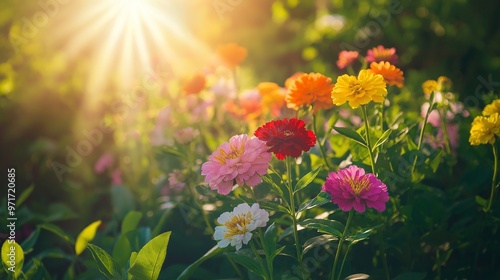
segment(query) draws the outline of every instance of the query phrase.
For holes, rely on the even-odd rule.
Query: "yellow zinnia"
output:
[[[496,99],[490,104],[486,105],[482,112],[483,116],[489,116],[495,113],[499,113],[500,115],[500,99]]]
[[[473,121],[471,125],[470,136],[469,141],[471,145],[477,145],[490,143],[491,144],[495,143],[496,137],[494,136],[500,136],[500,118],[498,113],[494,113],[488,117],[481,116],[477,116]]]
[[[337,78],[337,82],[334,87],[331,94],[333,102],[335,105],[339,106],[348,101],[350,106],[354,109],[362,105],[367,104],[372,100],[379,103],[383,102],[387,93],[386,84],[382,75],[376,74],[369,70],[361,70],[357,76],[342,75]]]
[[[422,88],[424,92],[426,95],[430,95],[432,92],[437,90],[438,89],[438,85],[437,81],[433,80],[427,80],[422,84]]]

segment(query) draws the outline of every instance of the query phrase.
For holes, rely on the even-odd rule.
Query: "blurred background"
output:
[[[453,89],[468,108],[484,106],[481,96],[500,86],[500,29],[498,23],[500,2],[463,0],[435,1],[362,0],[356,1],[330,0],[301,1],[297,0],[187,0],[130,0],[56,0],[24,1],[2,0],[0,10],[0,98],[1,170],[16,167],[17,189],[22,190],[34,184],[34,193],[27,201],[31,213],[28,220],[21,221],[20,227],[29,232],[31,223],[42,221],[56,222],[74,235],[97,217],[109,217],[113,211],[109,189],[112,184],[125,184],[143,205],[154,204],[149,198],[155,182],[150,180],[161,172],[161,166],[155,165],[150,136],[161,108],[168,106],[172,96],[178,96],[179,82],[196,73],[205,73],[218,59],[214,52],[218,45],[234,42],[248,49],[248,56],[238,70],[240,89],[255,88],[258,83],[268,81],[283,85],[286,78],[297,72],[320,72],[334,79],[345,72],[337,68],[335,63],[341,50],[356,50],[363,54],[368,50],[379,45],[396,48],[399,59],[398,67],[405,72],[406,86],[400,93],[409,97],[409,109],[419,110],[420,104],[410,104],[416,98],[422,98],[421,82],[447,75],[453,82]],[[112,165],[120,170],[96,172],[96,163],[106,154],[111,154],[115,160]]]

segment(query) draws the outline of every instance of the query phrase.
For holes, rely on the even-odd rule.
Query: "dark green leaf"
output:
[[[264,272],[261,269],[258,262],[251,257],[247,255],[240,252],[235,252],[237,253],[226,253],[231,259],[240,264],[246,268],[250,271],[258,275],[263,276],[264,276]]]
[[[357,132],[351,129],[347,128],[339,127],[335,127],[334,125],[333,129],[337,131],[339,134],[343,135],[352,140],[365,147],[367,147],[367,145],[363,137]]]
[[[32,185],[29,187],[20,194],[16,202],[18,208],[23,203],[30,195],[33,191],[34,189],[34,185]]]
[[[110,255],[105,251],[101,248],[95,245],[89,243],[87,247],[90,251],[92,255],[98,266],[99,270],[106,278],[119,280],[123,279],[118,266]]]
[[[62,229],[55,225],[51,224],[39,224],[38,227],[49,231],[55,234],[72,244],[76,243],[75,242],[72,238],[65,233]]]
[[[187,280],[194,272],[198,267],[201,264],[207,260],[219,254],[224,251],[224,249],[219,247],[216,245],[195,262],[190,265],[181,273],[177,279],[178,280]]]
[[[297,212],[299,212],[298,213],[303,211],[309,209],[325,204],[331,200],[331,196],[328,193],[324,192],[320,192],[316,197],[301,204]]]
[[[127,236],[128,235],[121,234],[114,245],[112,255],[115,260],[117,263],[121,268],[125,267],[130,258],[131,252],[132,252],[131,243]]]
[[[329,242],[336,240],[339,238],[331,235],[326,234],[324,235],[316,236],[307,240],[308,241],[304,242],[303,249],[303,254],[305,254],[311,249],[318,246],[321,246]],[[327,248],[325,245],[325,249],[328,250]]]
[[[317,176],[320,171],[322,166],[318,166],[313,170],[304,175],[296,184],[294,189],[294,193],[295,193],[308,186]]]
[[[281,198],[286,198],[285,194],[289,195],[286,189],[287,188],[283,188],[284,184],[282,184],[281,180],[278,175],[277,175],[273,173],[271,174],[267,174],[263,176],[262,177],[263,181],[270,185],[272,190],[278,194]]]
[[[23,241],[21,245],[25,253],[29,253],[36,243],[37,242],[40,231],[40,229],[38,226],[30,235],[30,236]]]
[[[319,230],[317,231],[330,234],[339,238],[342,236],[342,232],[344,228],[343,224],[337,221],[332,220],[314,219],[307,219],[302,222],[299,224],[306,228]]]
[[[264,234],[264,249],[266,256],[266,257],[270,257],[272,259],[275,255],[277,238],[277,234],[278,228],[275,223],[272,223],[266,230]]]
[[[260,201],[259,204],[261,208],[274,211],[285,213],[289,213],[289,210],[284,206],[280,204],[274,202],[266,201]]]
[[[128,232],[129,231],[135,230],[141,219],[143,215],[141,212],[135,211],[130,211],[125,217],[123,220],[121,227],[121,233],[124,234]]]
[[[35,258],[36,259],[32,259],[32,264],[33,264],[29,270],[24,273],[25,279],[39,279],[50,280],[52,279],[50,275],[46,269],[41,261]]]
[[[128,272],[129,279],[139,279],[143,280],[148,279],[153,280],[158,279],[163,263],[166,257],[167,252],[167,248],[170,238],[171,232],[166,232],[161,234],[154,238],[143,247],[138,253]]]
[[[377,141],[373,147],[372,150],[373,151],[377,150],[375,149],[377,148],[386,142],[388,139],[393,130],[391,129],[387,129],[381,136]]]

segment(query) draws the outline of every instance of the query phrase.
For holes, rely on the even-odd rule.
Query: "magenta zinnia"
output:
[[[290,156],[296,158],[300,156],[303,151],[309,151],[311,147],[315,146],[316,138],[314,132],[305,128],[305,121],[294,118],[289,119],[285,118],[286,119],[272,121],[267,123],[256,130],[255,136],[266,143],[269,148],[269,152],[273,152],[279,160],[283,160],[286,156]]]
[[[328,193],[331,197],[331,201],[339,206],[344,211],[349,211],[354,208],[354,210],[361,213],[365,211],[366,207],[370,207],[375,209],[380,212],[384,211],[386,208],[386,203],[389,199],[388,191],[386,185],[377,179],[375,175],[370,173],[366,174],[364,170],[354,165],[349,166],[336,172],[331,172],[328,176],[322,190]]]
[[[210,188],[213,190],[217,189],[218,193],[226,195],[233,189],[234,180],[238,186],[248,185],[252,187],[257,185],[262,182],[260,175],[266,174],[271,155],[267,150],[269,149],[264,142],[254,137],[249,138],[247,135],[234,135],[229,141],[222,144],[209,157],[209,161],[204,163],[201,168],[202,172],[201,174],[206,176],[205,181],[209,183]]]

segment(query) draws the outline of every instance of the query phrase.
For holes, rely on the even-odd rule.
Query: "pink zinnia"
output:
[[[366,59],[368,63],[375,62],[379,62],[384,61],[388,62],[393,65],[397,64],[398,60],[398,56],[396,54],[396,49],[394,48],[389,48],[387,49],[380,45],[378,47],[368,50],[367,53]]]
[[[262,182],[260,175],[267,174],[268,164],[271,159],[271,153],[268,152],[268,148],[264,142],[255,137],[250,138],[246,135],[234,135],[229,141],[224,143],[218,147],[216,151],[209,156],[209,161],[204,163],[201,168],[202,172],[201,174],[206,176],[205,181],[209,183],[210,188],[213,190],[217,189],[218,193],[226,195],[231,192],[235,180],[238,186],[248,185],[252,187],[257,185]]]
[[[386,203],[389,199],[388,191],[386,185],[377,179],[375,175],[370,173],[366,174],[364,170],[354,165],[350,165],[349,167],[342,169],[337,172],[331,172],[328,176],[322,190],[330,194],[332,202],[340,207],[344,211],[350,211],[353,207],[356,212],[363,213],[367,206],[375,209],[380,212],[384,211],[386,208]]]
[[[113,156],[111,153],[107,152],[101,156],[95,164],[94,167],[95,172],[99,174],[112,167],[112,166],[114,162]]]
[[[342,51],[339,53],[339,57],[337,63],[336,63],[339,69],[343,69],[350,65],[358,58],[359,54],[357,51]]]

